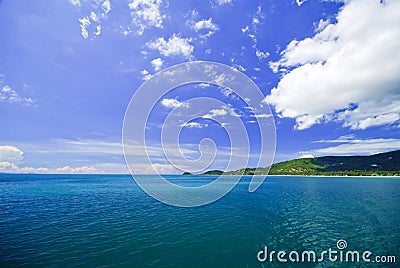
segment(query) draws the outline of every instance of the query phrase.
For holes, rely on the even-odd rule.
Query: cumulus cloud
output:
[[[181,102],[175,99],[163,99],[161,102],[162,105],[167,108],[176,108],[180,107],[184,108],[188,108],[190,106],[187,103]]]
[[[14,164],[9,162],[3,161],[5,162],[0,162],[0,172],[5,173],[14,173],[18,172],[19,168]]]
[[[140,73],[143,77],[142,76],[142,80],[146,81],[152,78],[152,75],[145,69],[140,72]]]
[[[192,27],[196,32],[200,32],[200,37],[203,38],[207,38],[214,34],[215,32],[219,30],[219,28],[216,24],[212,22],[212,18],[207,19],[209,20],[203,19],[205,20],[201,20],[192,23]]]
[[[173,56],[179,56],[179,55],[183,56],[187,58],[190,58],[192,54],[194,49],[193,45],[190,44],[191,40],[190,38],[183,38],[175,34],[174,34],[167,40],[166,40],[162,37],[159,38],[152,42],[150,42],[146,44],[148,48],[154,49],[159,51],[159,53],[163,55],[168,57]]]
[[[0,84],[0,101],[2,101],[12,103],[21,103],[31,105],[29,104],[34,104],[35,102],[36,101],[31,98],[26,98],[20,97],[16,91],[9,86],[7,85],[2,85],[1,81]]]
[[[69,173],[107,173],[107,170],[101,170],[95,167],[91,166],[83,166],[71,167],[67,165],[63,167],[49,168],[43,167],[39,167],[21,166],[21,163],[24,157],[23,151],[17,147],[9,145],[0,146],[0,172],[5,173],[58,173],[62,174]]]
[[[131,11],[132,24],[136,29],[136,33],[141,36],[147,28],[153,27],[158,28],[163,28],[163,20],[166,16],[161,12],[160,8],[163,2],[162,0],[130,0],[128,6]]]
[[[41,167],[37,168],[33,167],[20,167],[12,163],[8,162],[0,162],[0,172],[7,173],[25,173],[48,174],[80,174],[105,173],[94,167],[89,166],[85,166],[75,167],[66,166],[58,168],[47,168]]]
[[[23,159],[23,152],[18,148],[13,146],[7,145],[3,146],[0,146],[0,162],[6,162],[17,163]]]
[[[151,64],[152,64],[155,71],[157,71],[161,69],[163,65],[163,60],[160,58],[155,58],[157,59],[153,59],[151,62]]]
[[[315,32],[320,32],[326,28],[330,23],[330,20],[328,19],[325,20],[321,19],[320,20],[318,23],[314,23],[315,28]]]
[[[364,129],[370,127],[398,123],[400,111],[400,50],[400,18],[399,14],[400,6],[400,1],[388,1],[383,4],[376,1],[353,0],[346,4],[338,15],[336,24],[329,24],[325,22],[320,22],[318,27],[319,31],[312,37],[299,41],[293,40],[281,54],[281,60],[269,63],[274,72],[282,72],[282,77],[278,84],[264,100],[272,104],[280,117],[294,118],[296,122],[295,129],[305,129],[319,123],[335,120],[352,129]]]
[[[218,26],[212,22],[212,18],[207,19],[209,20],[201,20],[194,23],[193,28],[195,31],[199,31],[203,29],[209,29],[214,31],[218,30]]]

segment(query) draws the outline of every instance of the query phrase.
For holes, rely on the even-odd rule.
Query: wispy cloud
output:
[[[400,149],[400,139],[390,138],[359,139],[357,139],[353,136],[342,136],[337,139],[329,140],[320,140],[315,142],[319,143],[326,144],[338,143],[337,145],[325,147],[305,152],[310,154],[319,156],[334,155],[368,155]]]
[[[181,125],[182,127],[195,128],[203,128],[208,127],[208,124],[196,122],[187,122],[189,123],[185,123]]]
[[[20,103],[24,104],[31,105],[35,103],[35,100],[31,98],[26,98],[19,96],[19,94],[13,89],[9,86],[7,85],[3,85],[0,81],[0,101],[12,103]]]

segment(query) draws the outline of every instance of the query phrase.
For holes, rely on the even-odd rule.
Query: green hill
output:
[[[311,158],[297,159],[274,164],[270,167],[269,174],[272,175],[350,175],[354,176],[359,175],[400,175],[400,150],[367,156],[331,156]],[[226,175],[237,175],[241,174],[248,175],[263,175],[268,174],[268,168],[246,168],[233,171],[225,172]],[[214,170],[204,173],[207,175],[219,175],[223,173],[222,171]]]

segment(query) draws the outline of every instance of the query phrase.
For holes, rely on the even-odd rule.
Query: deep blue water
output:
[[[312,250],[319,252],[332,248],[336,249],[336,240],[343,239],[347,240],[349,250],[371,251],[376,255],[395,255],[397,263],[382,265],[382,267],[400,267],[400,179],[395,178],[309,177],[269,177],[255,193],[247,192],[249,178],[245,178],[227,196],[212,204],[194,208],[178,208],[163,204],[146,195],[135,183],[130,176],[114,175],[11,175],[1,174],[0,179],[0,267],[206,267],[279,267],[279,261],[262,263],[257,260],[257,252],[267,246],[271,250],[299,251]],[[349,263],[327,262],[319,263],[289,263],[284,267],[348,267]],[[176,176],[171,179],[187,185],[203,183],[213,178],[207,177],[188,177]],[[356,267],[381,267],[375,263],[361,263],[350,265]]]

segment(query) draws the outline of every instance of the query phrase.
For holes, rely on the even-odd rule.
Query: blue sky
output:
[[[222,0],[198,1],[134,0],[119,1],[107,0],[22,1],[2,0],[0,4],[0,172],[81,173],[127,173],[121,143],[123,119],[130,100],[137,89],[159,71],[179,63],[199,60],[219,62],[235,68],[249,76],[261,90],[272,111],[277,133],[275,162],[307,156],[369,154],[400,149],[400,5],[398,1],[355,0],[351,1],[310,0],[306,1],[256,1]],[[175,89],[163,97],[149,118],[149,125],[161,123],[171,108],[185,108],[184,102],[194,96],[205,96],[229,102],[241,112],[245,105],[212,85],[205,90],[198,84]],[[198,158],[197,145],[201,139],[210,136],[222,151],[230,146],[223,128],[214,126],[212,120],[229,110],[219,107],[209,109],[209,117],[196,120],[182,128],[182,140],[188,157]],[[145,164],[140,154],[135,156],[135,173],[149,173],[154,168],[163,173],[181,172],[159,157],[161,153],[157,141],[149,139],[150,155],[155,158],[152,168]],[[223,153],[210,168],[221,168],[226,160]],[[248,129],[250,137],[258,135],[249,122]],[[256,137],[253,144],[255,152],[258,143]]]

